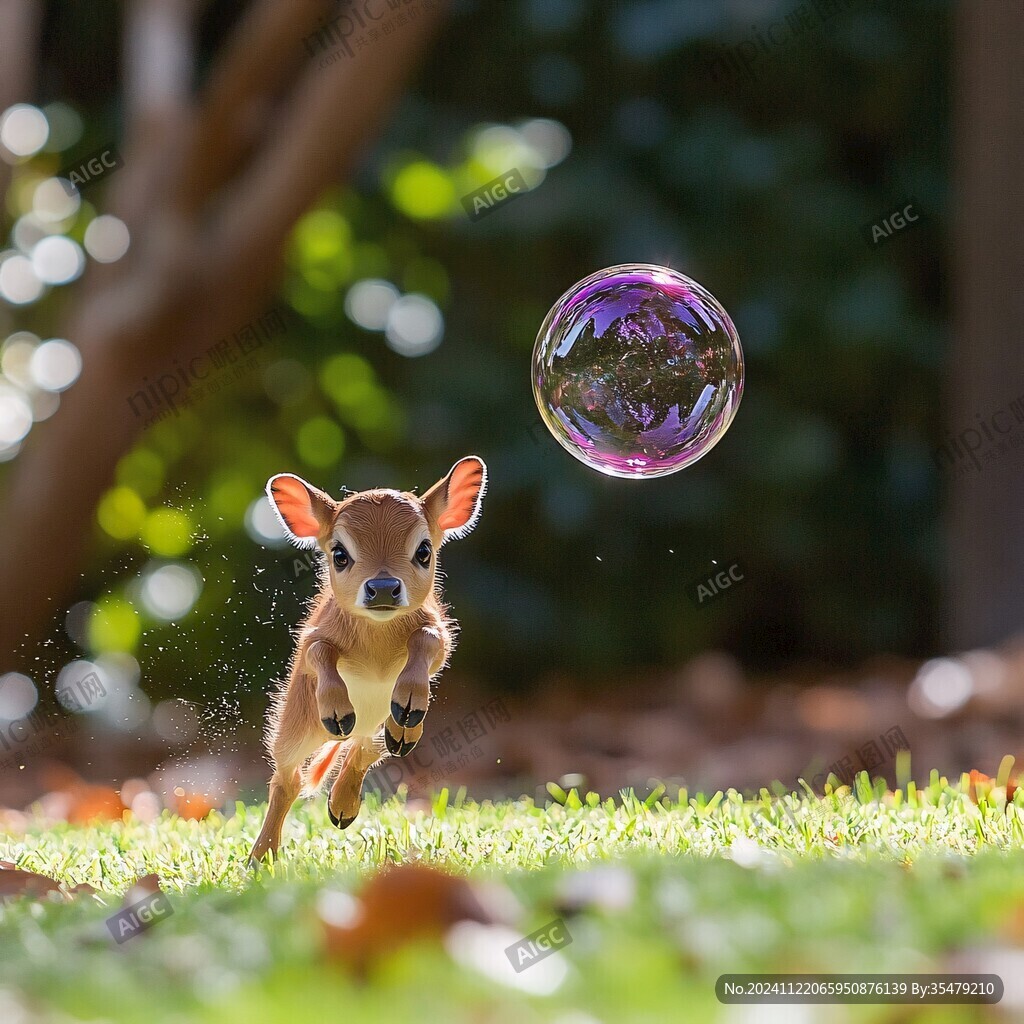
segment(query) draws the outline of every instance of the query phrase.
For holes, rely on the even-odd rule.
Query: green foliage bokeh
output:
[[[735,72],[724,58],[772,20],[813,6],[765,4],[764,22],[751,23],[730,3],[519,1],[460,4],[378,145],[349,186],[331,195],[295,229],[280,297],[288,330],[266,347],[260,369],[151,429],[122,464],[97,518],[98,548],[79,596],[98,602],[85,643],[88,654],[124,647],[138,656],[150,697],[207,695],[241,680],[257,702],[270,679],[284,671],[293,628],[316,581],[298,552],[258,546],[243,527],[246,511],[273,472],[294,471],[330,491],[379,485],[425,489],[461,455],[477,452],[490,466],[491,487],[477,532],[444,550],[448,597],[464,628],[455,664],[490,685],[527,687],[552,671],[605,680],[649,666],[670,666],[711,645],[730,649],[754,666],[773,667],[801,657],[846,662],[883,649],[922,654],[936,638],[939,480],[929,454],[939,433],[938,388],[945,347],[943,284],[950,4],[939,0],[833,2],[756,63],[756,81]],[[746,395],[728,436],[707,459],[676,476],[645,482],[604,479],[571,459],[540,428],[530,389],[529,358],[542,317],[568,285],[606,265],[637,261],[665,263],[701,281],[733,315],[748,359]],[[572,133],[572,153],[527,195],[474,223],[457,201],[488,169],[474,164],[466,140],[480,123],[513,124],[527,118],[555,118]],[[427,356],[405,359],[347,318],[344,299],[353,282],[378,277],[435,301],[445,317],[443,344]],[[197,606],[178,623],[162,624],[132,615],[131,580],[151,557],[191,561],[206,580]],[[692,606],[685,585],[729,558],[743,563],[744,584],[706,610]],[[911,195],[930,216],[892,243],[872,249],[860,229]],[[93,87],[90,132],[117,131],[99,77]],[[210,16],[209,46],[224,28]]]

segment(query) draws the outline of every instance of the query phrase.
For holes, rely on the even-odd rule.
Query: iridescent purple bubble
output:
[[[721,439],[734,417],[743,392],[743,353],[733,321],[715,298],[696,282],[669,268],[645,264],[628,264],[602,270],[577,283],[562,296],[547,315],[535,344],[532,367],[534,395],[543,421],[559,443],[582,463],[607,475],[628,478],[658,477],[674,473],[697,461]]]

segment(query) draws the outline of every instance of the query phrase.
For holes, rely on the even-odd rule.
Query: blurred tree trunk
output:
[[[38,30],[42,13],[40,0],[0,0],[0,114],[15,103],[25,101],[32,91]],[[10,178],[10,167],[0,160],[0,197],[6,196]],[[7,213],[0,198],[0,226],[7,222]]]
[[[128,225],[132,245],[124,259],[106,266],[92,265],[80,285],[63,334],[81,349],[84,370],[52,419],[35,426],[12,468],[0,514],[0,587],[0,671],[35,664],[34,644],[73,590],[93,535],[97,502],[113,480],[117,460],[130,449],[142,426],[127,404],[143,379],[174,371],[174,359],[202,352],[261,312],[274,294],[288,237],[296,221],[345,176],[376,131],[422,52],[443,12],[443,5],[420,5],[418,16],[384,38],[321,66],[322,53],[307,57],[306,39],[341,8],[331,0],[253,0],[220,53],[199,95],[192,94],[194,20],[204,0],[133,0],[126,7],[124,70],[127,123],[121,149],[125,167],[114,175],[105,208]],[[29,0],[0,0],[13,7]]]
[[[949,434],[963,446],[960,435],[976,429],[982,443],[967,433],[966,444],[977,447],[978,466],[966,455],[958,456],[950,470],[949,561],[946,602],[947,641],[958,648],[997,643],[1020,630],[1024,621],[1024,448],[1016,448],[987,463],[983,452],[993,446],[983,435],[986,425],[996,445],[997,433],[1013,423],[1008,437],[1024,438],[1024,428],[1011,404],[1024,400],[1024,9],[1019,0],[964,0],[958,5],[955,128],[955,190],[957,213],[953,259],[954,339],[950,369]]]

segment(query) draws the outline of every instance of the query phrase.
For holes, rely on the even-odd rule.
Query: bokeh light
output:
[[[140,728],[150,718],[150,700],[139,687],[141,672],[139,664],[134,656],[124,651],[110,651],[94,657],[96,668],[107,694],[90,704],[90,709],[98,712],[97,717],[106,725],[126,733],[137,735]]]
[[[65,616],[65,631],[70,639],[81,648],[85,649],[88,645],[88,625],[95,607],[94,603],[90,601],[79,601],[72,605],[68,610]]]
[[[147,511],[144,502],[134,490],[126,486],[116,486],[105,493],[97,508],[97,519],[102,529],[110,536],[119,540],[127,540],[137,536],[146,520]]]
[[[7,109],[0,117],[0,144],[14,157],[28,157],[38,152],[46,143],[49,136],[49,128],[46,117],[41,110],[28,104],[16,104]]]
[[[101,597],[95,606],[89,621],[87,634],[90,649],[96,652],[119,651],[130,652],[136,647],[141,633],[141,623],[137,611],[131,603],[122,597],[108,594]]]
[[[32,354],[30,364],[30,373],[34,384],[45,391],[58,392],[66,390],[77,380],[82,368],[82,358],[76,346],[64,339],[51,339],[38,346]]]
[[[947,716],[961,709],[971,697],[974,691],[974,684],[971,671],[961,660],[948,658],[939,658],[928,661],[920,668],[911,685],[908,694],[908,704],[914,712],[926,718],[939,718]]]
[[[31,357],[39,343],[39,337],[29,331],[19,331],[11,334],[0,348],[0,369],[9,381],[25,389],[33,386],[30,370]]]
[[[350,288],[345,301],[345,312],[353,322],[367,330],[381,331],[385,328],[389,312],[400,295],[398,289],[388,281],[377,279],[368,279],[357,282]]]
[[[87,227],[84,237],[85,249],[92,258],[100,263],[112,263],[122,258],[128,251],[130,244],[130,235],[126,224],[118,218],[111,215],[102,215],[94,219]]]
[[[37,277],[45,283],[55,285],[66,284],[80,276],[85,266],[84,254],[78,244],[72,240],[63,236],[58,235],[45,238],[38,242],[32,251],[32,267]]]
[[[485,181],[514,169],[519,170],[530,188],[534,188],[543,180],[547,163],[546,157],[529,144],[519,130],[508,125],[494,124],[476,129],[472,143],[473,160],[482,167],[480,177]]]
[[[250,504],[245,516],[245,527],[248,534],[254,541],[269,547],[287,547],[288,541],[278,518],[266,496],[261,496]]]
[[[526,121],[517,126],[523,139],[540,159],[542,168],[549,169],[563,162],[572,150],[572,137],[568,129],[560,122],[553,119],[539,118]]]
[[[63,179],[52,177],[39,182],[34,191],[32,201],[32,211],[41,222],[48,224],[62,222],[70,219],[80,210],[81,200],[77,190],[71,189],[70,195],[67,189],[68,183]]]
[[[81,116],[67,104],[58,101],[46,105],[43,110],[49,126],[49,137],[44,149],[48,152],[63,152],[74,146],[83,134],[84,126]]]
[[[15,445],[25,437],[31,428],[33,420],[31,407],[27,398],[20,390],[0,380],[0,447],[5,448]]]
[[[425,295],[409,294],[395,301],[388,314],[385,330],[386,342],[391,349],[404,356],[415,357],[425,355],[437,348],[443,336],[444,322],[441,312],[435,303]]]
[[[308,306],[308,312],[321,311],[331,308],[336,299],[337,290],[350,279],[353,267],[351,244],[352,231],[345,217],[335,210],[319,209],[304,216],[297,224],[293,234],[293,259],[297,264],[305,282],[312,291],[305,297],[313,304]]]
[[[144,608],[152,617],[168,622],[183,618],[192,609],[202,592],[203,580],[199,572],[191,565],[175,563],[148,568],[143,574],[139,594],[139,598]]]
[[[616,266],[594,274],[570,288],[550,311],[539,332],[533,355],[533,388],[540,415],[558,442],[582,463],[609,475],[627,478],[657,477],[676,472],[700,459],[721,439],[736,413],[743,391],[743,358],[738,336],[727,313],[712,295],[691,279],[667,268],[644,264]]]
[[[142,498],[154,498],[159,492],[165,478],[165,468],[162,459],[154,452],[146,448],[136,448],[120,459],[116,469],[116,482],[129,488]]]
[[[44,284],[35,272],[31,260],[23,254],[10,253],[0,257],[0,297],[14,305],[26,305],[35,301],[43,294]]]
[[[407,164],[395,175],[392,185],[392,196],[395,206],[410,217],[418,219],[434,219],[446,216],[455,204],[456,196],[452,180],[443,168],[424,160],[418,160]]]
[[[176,557],[185,553],[192,545],[192,526],[189,517],[182,511],[170,508],[158,508],[147,516],[141,530],[141,539],[154,555],[166,557]]]
[[[51,234],[51,226],[46,224],[34,213],[28,213],[18,218],[11,232],[11,239],[16,247],[22,254],[30,257],[36,246]]]
[[[199,730],[199,720],[193,706],[190,702],[178,699],[162,701],[153,709],[152,722],[153,729],[161,739],[174,744],[184,744],[195,738]]]
[[[319,415],[308,420],[299,428],[296,438],[296,447],[300,457],[308,465],[323,468],[334,466],[340,459],[344,449],[344,433],[335,420]]]
[[[32,680],[21,673],[11,672],[0,675],[0,720],[13,722],[30,714],[38,702],[38,692]]]

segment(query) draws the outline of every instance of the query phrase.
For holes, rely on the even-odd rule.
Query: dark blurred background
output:
[[[290,470],[331,491],[380,485],[424,489],[464,453],[484,456],[492,476],[481,522],[473,536],[445,548],[446,594],[463,628],[451,678],[523,702],[537,690],[603,694],[626,703],[650,680],[673,679],[704,650],[724,651],[753,683],[852,670],[877,654],[911,660],[1007,638],[1005,593],[972,592],[973,626],[957,625],[954,557],[995,527],[1005,474],[1018,478],[1024,451],[1006,444],[990,466],[943,447],[1024,393],[1008,361],[989,402],[957,411],[949,392],[978,401],[966,331],[953,337],[955,65],[967,58],[971,19],[943,0],[778,0],[458,1],[372,148],[291,230],[278,292],[235,331],[275,311],[280,326],[203,390],[132,442],[103,486],[72,595],[51,602],[49,627],[14,653],[44,696],[97,668],[109,685],[108,726],[127,734],[252,744],[271,681],[282,676],[315,575],[305,556],[280,542],[261,493],[270,474]],[[602,267],[628,261],[666,264],[702,282],[734,317],[747,359],[746,393],[733,426],[712,454],[690,469],[654,482],[603,478],[567,456],[541,427],[530,388],[529,357],[544,314],[570,284]],[[64,218],[41,211],[37,184],[124,133],[122,23],[109,3],[45,4],[40,23],[40,76],[30,99],[50,118],[50,148],[15,161],[6,203],[9,257],[26,252],[33,212],[87,249],[89,222],[106,211],[102,184],[86,190],[80,208]],[[60,326],[73,285],[41,288],[36,300],[13,303],[0,267],[4,394],[33,395],[58,350],[32,355]],[[196,26],[195,82],[202,85],[246,5],[224,2],[203,8]],[[515,167],[528,175],[530,194],[471,222],[459,197]],[[691,582],[737,560],[745,579],[707,607],[694,606]],[[967,488],[994,518],[946,533],[953,492]],[[174,352],[129,379],[120,403],[206,345]],[[870,228],[912,203],[918,219],[874,245]],[[15,473],[39,426],[7,439],[3,472]],[[987,363],[1018,360],[1019,336],[987,337]],[[1012,66],[1019,36],[1000,60],[976,53],[978,77]],[[1016,145],[989,125],[993,164]],[[366,59],[386,64],[392,43],[382,34]],[[48,508],[54,545],[61,545],[61,510]],[[1005,33],[996,25],[973,31],[994,46]],[[901,667],[894,687],[914,677]]]

